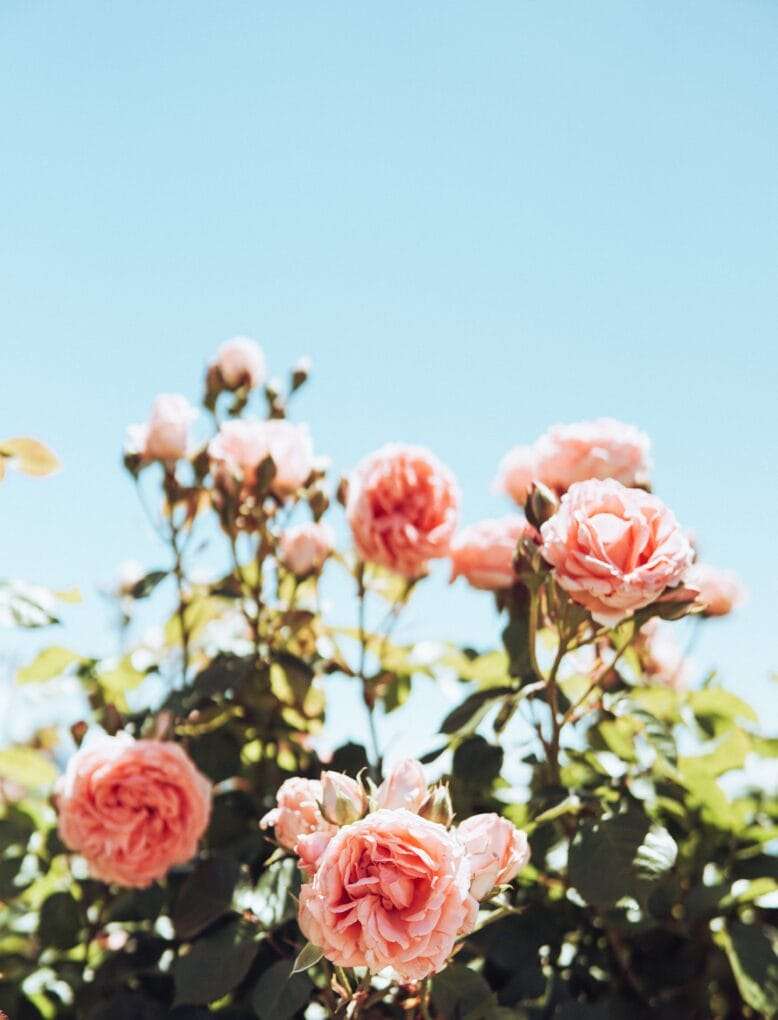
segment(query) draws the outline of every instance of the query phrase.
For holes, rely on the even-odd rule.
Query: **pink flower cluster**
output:
[[[458,938],[474,928],[480,899],[486,897],[495,886],[511,881],[530,858],[526,836],[505,819],[493,814],[476,815],[453,828],[425,816],[432,799],[421,765],[412,759],[399,763],[368,799],[360,784],[346,776],[326,771],[320,780],[288,779],[278,791],[277,806],[262,821],[263,827],[273,826],[279,843],[295,852],[308,879],[301,889],[298,920],[303,934],[334,963],[345,967],[364,966],[374,973],[389,967],[402,980],[419,980],[446,967]]]
[[[212,471],[218,484],[228,485],[235,480],[248,490],[256,483],[258,466],[269,456],[273,459],[275,474],[270,485],[271,491],[281,500],[287,499],[298,491],[309,477],[314,466],[313,446],[307,426],[282,420],[255,421],[246,419],[228,421],[222,424],[217,435],[209,442],[208,449]]]
[[[125,734],[99,739],[90,746],[81,748],[71,759],[56,792],[60,836],[65,845],[85,858],[94,877],[123,886],[143,888],[163,877],[173,865],[186,863],[196,854],[198,842],[208,825],[211,803],[211,786],[178,744],[154,740],[136,740]]]

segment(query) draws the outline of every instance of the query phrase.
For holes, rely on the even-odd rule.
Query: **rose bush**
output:
[[[130,429],[123,462],[160,539],[160,563],[147,570],[130,563],[103,592],[112,604],[119,655],[101,658],[55,643],[29,656],[16,673],[17,685],[38,685],[42,703],[57,689],[70,692],[67,719],[50,718],[23,745],[0,748],[0,1008],[13,1020],[219,1020],[357,1018],[368,1020],[569,1020],[576,1018],[728,1020],[777,1016],[778,804],[764,777],[778,750],[750,705],[713,675],[701,675],[689,650],[699,633],[742,603],[738,580],[703,564],[663,498],[650,493],[649,439],[636,428],[607,418],[556,427],[505,455],[497,485],[523,513],[491,518],[458,530],[460,490],[452,472],[427,448],[389,443],[334,480],[306,425],[293,420],[295,396],[311,374],[308,358],[296,363],[285,385],[267,380],[264,354],[255,341],[237,337],[218,348],[205,370],[200,415],[183,396],[159,396],[147,424]],[[476,649],[438,641],[402,643],[396,626],[440,560],[494,606],[496,627]],[[421,759],[397,760],[385,743],[385,717],[405,704],[411,714],[418,682],[455,696],[442,720],[412,716],[427,745]],[[18,581],[0,585],[0,622],[5,626],[56,626],[59,594]],[[351,685],[364,709],[364,740],[332,748],[326,727],[327,695],[331,683]],[[0,465],[44,475],[57,461],[42,443],[19,437],[0,442]],[[333,601],[321,590],[331,577],[354,596]],[[222,568],[206,576],[200,556],[207,546],[211,566],[220,550]],[[156,608],[161,626],[141,631]]]

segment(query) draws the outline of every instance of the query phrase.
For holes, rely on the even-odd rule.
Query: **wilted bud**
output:
[[[444,785],[438,785],[431,790],[419,811],[420,816],[428,820],[442,825],[446,827],[450,826],[454,816],[453,808],[448,787]]]
[[[345,507],[348,499],[349,481],[347,477],[343,475],[338,485],[336,492],[336,499],[341,506]]]
[[[355,780],[341,773],[330,771],[324,771],[321,776],[322,792],[322,813],[327,821],[340,826],[350,824],[360,819],[365,815],[367,808],[367,798],[363,787]]]
[[[559,499],[552,490],[541,482],[535,481],[532,485],[525,504],[525,515],[528,521],[537,529],[555,514],[559,506]]]
[[[294,392],[298,389],[306,382],[310,374],[312,366],[310,358],[306,356],[300,358],[293,367],[291,381],[291,392]]]

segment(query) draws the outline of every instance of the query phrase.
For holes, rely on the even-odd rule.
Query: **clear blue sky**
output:
[[[52,443],[65,469],[51,481],[14,478],[2,486],[2,574],[84,588],[89,601],[69,614],[67,640],[104,650],[103,611],[93,587],[124,557],[155,565],[161,558],[117,461],[125,424],[143,418],[156,391],[199,393],[201,366],[219,341],[238,332],[258,337],[277,373],[303,352],[314,357],[316,379],[297,409],[340,470],[388,438],[426,443],[451,465],[463,486],[465,520],[508,509],[488,488],[501,453],[555,421],[610,414],[641,425],[654,439],[656,489],[698,535],[706,559],[738,569],[753,594],[746,610],[710,628],[697,653],[778,720],[767,674],[778,665],[776,507],[778,260],[778,61],[778,6],[772,1],[559,2],[262,4],[234,2],[4,2],[0,8],[0,236],[0,340],[2,391],[0,434],[34,433]],[[445,596],[440,574],[407,625],[406,636],[447,636],[487,645],[497,633],[488,601],[457,585]]]

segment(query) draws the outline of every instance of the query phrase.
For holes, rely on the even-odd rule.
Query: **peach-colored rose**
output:
[[[128,426],[125,446],[125,451],[130,454],[138,454],[144,463],[156,460],[171,462],[187,456],[190,425],[196,420],[198,413],[183,396],[176,394],[161,394],[155,398],[148,423]]]
[[[270,454],[277,470],[270,487],[280,499],[292,495],[305,483],[315,464],[310,434],[306,426],[294,424],[284,420],[253,421],[249,420],[232,420],[222,424],[217,435],[209,443],[208,450],[214,473],[218,478],[225,472],[250,486],[255,482],[258,466]]]
[[[658,599],[664,589],[678,584],[691,564],[693,555],[689,542],[670,510],[656,497],[640,489],[626,488],[616,480],[576,482],[563,497],[558,512],[541,527],[543,556],[553,568],[557,582],[579,603],[587,608],[598,623],[611,626]]]
[[[417,760],[408,758],[401,761],[392,767],[376,793],[376,801],[379,808],[388,809],[405,809],[417,814],[428,794],[427,783],[422,766]]]
[[[695,563],[686,574],[684,584],[700,593],[695,600],[703,606],[703,616],[723,616],[728,614],[745,600],[746,593],[737,575],[732,571],[720,569],[704,563]]]
[[[211,364],[220,374],[222,383],[226,389],[234,390],[242,386],[253,388],[261,385],[265,378],[266,369],[264,355],[260,346],[252,338],[237,336],[220,345]]]
[[[457,521],[459,496],[454,476],[432,453],[421,447],[388,444],[362,460],[350,478],[346,512],[358,552],[362,559],[385,566],[410,579],[423,575],[430,559],[447,556]]]
[[[463,575],[474,588],[494,591],[510,587],[516,579],[513,567],[513,560],[519,540],[524,537],[538,538],[536,531],[524,518],[517,516],[509,516],[499,519],[487,519],[465,528],[456,535],[451,545],[452,581]]]
[[[464,848],[456,836],[442,826],[401,809],[378,811],[338,831],[322,854],[312,881],[301,888],[298,920],[303,934],[333,962],[346,967],[365,966],[375,973],[389,966],[403,981],[418,980],[445,968],[458,936],[472,930],[477,916],[477,903],[469,890],[471,875]]]
[[[645,485],[648,481],[650,466],[650,441],[645,434],[633,426],[609,417],[565,425],[555,425],[530,446],[517,446],[505,456],[498,471],[497,488],[508,493],[520,506],[524,505],[532,481],[539,481],[561,494],[574,483],[587,480],[612,478],[627,486]]]
[[[307,522],[287,529],[282,535],[279,546],[279,560],[286,568],[299,577],[319,572],[332,551],[334,544],[334,536],[332,530],[326,523],[316,522]]]
[[[195,767],[183,749],[175,743],[152,740],[134,740],[126,734],[106,737],[80,749],[71,759],[58,785],[56,797],[61,840],[72,850],[84,856],[94,877],[128,887],[144,888],[165,875],[172,865],[185,863],[193,857],[209,819],[211,802],[211,784]]]
[[[506,819],[494,813],[474,815],[462,822],[457,828],[457,833],[465,848],[472,874],[471,893],[480,901],[497,885],[510,882],[529,861],[530,851],[526,835]]]
[[[333,836],[333,831],[318,830],[299,837],[295,847],[295,852],[298,857],[298,865],[308,876],[312,876],[317,869],[322,856]]]
[[[322,815],[319,806],[322,796],[322,789],[320,781],[297,777],[286,780],[280,787],[277,794],[277,807],[268,812],[261,820],[260,825],[262,829],[273,827],[278,844],[294,851],[301,836],[316,832],[335,834],[337,827],[326,821]]]

